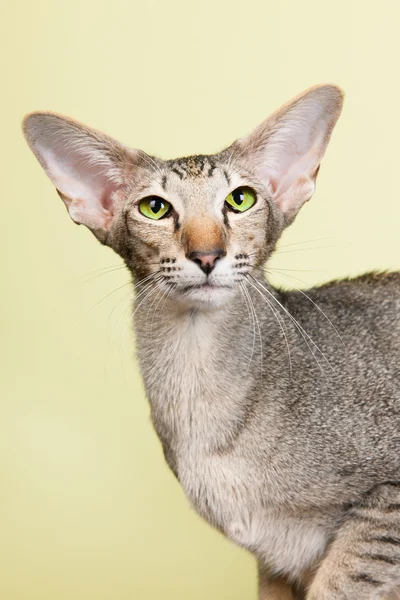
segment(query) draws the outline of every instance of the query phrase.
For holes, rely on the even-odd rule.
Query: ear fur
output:
[[[242,160],[260,178],[270,191],[272,197],[286,217],[287,222],[291,222],[304,202],[308,201],[314,192],[316,177],[333,129],[341,112],[343,101],[343,93],[338,87],[331,85],[324,85],[311,88],[283,106],[247,136],[235,142],[230,149],[237,156],[237,160]]]
[[[56,188],[74,222],[85,225],[100,234],[108,231],[124,195],[125,188],[135,164],[136,151],[128,149],[118,142],[100,132],[85,126],[73,120],[54,113],[44,112],[35,112],[26,116],[23,122],[23,132],[30,147]]]

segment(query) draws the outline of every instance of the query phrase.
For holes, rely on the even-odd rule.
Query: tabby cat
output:
[[[320,163],[342,107],[343,94],[336,86],[324,85],[312,88],[285,105],[248,135],[219,153],[164,161],[123,145],[105,135],[65,117],[46,112],[27,115],[23,125],[27,141],[64,202],[74,222],[86,225],[102,243],[111,247],[123,258],[133,277],[136,294],[134,317],[139,361],[154,424],[168,464],[180,482],[192,506],[210,523],[256,556],[259,566],[259,600],[363,600],[400,598],[400,273],[374,274],[334,282],[302,292],[277,290],[266,281],[263,272],[280,236],[313,193]]]

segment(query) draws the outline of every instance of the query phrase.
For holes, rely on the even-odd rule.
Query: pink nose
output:
[[[204,252],[198,251],[194,251],[189,254],[188,258],[196,263],[205,274],[209,275],[214,268],[217,260],[222,257],[223,257],[225,253],[222,249],[218,248],[217,249]]]

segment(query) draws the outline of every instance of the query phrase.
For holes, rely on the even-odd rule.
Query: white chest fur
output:
[[[198,450],[221,447],[228,443],[245,407],[247,393],[252,381],[249,378],[245,379],[235,366],[236,355],[233,347],[226,342],[223,335],[218,335],[216,331],[226,329],[228,324],[218,322],[218,316],[196,315],[185,315],[180,318],[176,318],[170,325],[167,321],[165,328],[157,337],[157,351],[152,344],[141,344],[140,353],[141,368],[152,409],[153,420],[157,431],[162,439],[174,448],[178,448],[187,441]]]
[[[280,511],[269,502],[269,487],[261,478],[251,450],[251,439],[246,441],[249,446],[239,448],[244,439],[239,426],[245,422],[246,404],[249,400],[250,378],[246,378],[233,367],[234,361],[229,360],[229,352],[236,356],[234,348],[224,345],[224,336],[216,335],[217,324],[205,319],[190,319],[186,318],[158,338],[157,356],[152,355],[152,345],[143,348],[141,359],[143,372],[156,429],[171,459],[174,468],[189,500],[199,513],[236,543],[256,554],[277,571],[299,575],[319,558],[326,546],[327,538],[322,527],[309,520]]]
[[[250,465],[235,457],[198,456],[187,457],[179,459],[179,478],[188,497],[196,510],[212,524],[224,532],[229,539],[254,553],[276,572],[290,573],[294,577],[299,577],[321,557],[327,545],[329,527],[319,524],[303,515],[294,515],[277,507],[268,506],[268,490],[263,489]]]

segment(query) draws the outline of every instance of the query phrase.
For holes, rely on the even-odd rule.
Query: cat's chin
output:
[[[207,310],[220,308],[229,303],[236,292],[235,288],[230,286],[203,285],[201,286],[193,286],[175,290],[174,296],[178,301],[188,307],[193,307]]]

